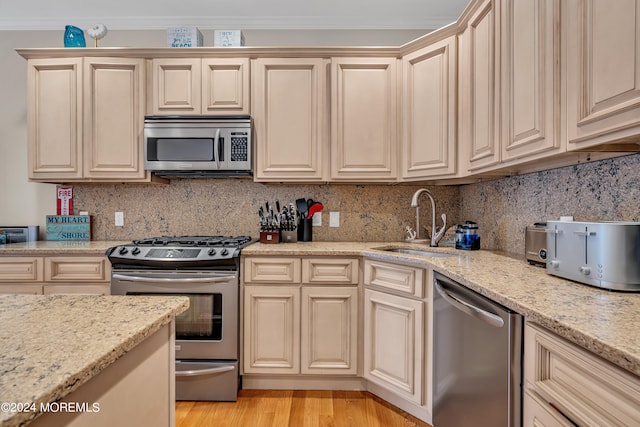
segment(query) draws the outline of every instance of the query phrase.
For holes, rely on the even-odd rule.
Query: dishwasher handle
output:
[[[499,328],[504,327],[504,320],[497,315],[484,310],[458,298],[443,288],[436,280],[434,284],[437,291],[445,300],[460,310],[470,315],[483,321],[491,326]]]

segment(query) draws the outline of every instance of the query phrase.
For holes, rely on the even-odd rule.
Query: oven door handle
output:
[[[219,374],[235,370],[235,366],[231,365],[226,366],[196,370],[192,370],[180,371],[176,370],[175,373],[176,377],[187,377],[208,375],[215,374]]]
[[[114,273],[112,275],[112,279],[134,282],[156,283],[160,282],[165,283],[215,283],[226,282],[237,279],[234,275],[229,275],[220,277],[192,278],[164,278],[137,276]]]

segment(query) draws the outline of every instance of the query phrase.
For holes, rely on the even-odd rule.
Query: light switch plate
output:
[[[329,221],[329,227],[339,227],[340,223],[340,212],[338,211],[334,212],[330,212],[329,214],[330,216]]]
[[[312,225],[315,226],[322,226],[322,213],[320,212],[316,212],[312,217]]]
[[[115,226],[123,226],[124,224],[124,213],[122,212],[115,212]]]

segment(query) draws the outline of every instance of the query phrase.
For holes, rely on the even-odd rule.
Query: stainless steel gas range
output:
[[[253,242],[250,237],[198,236],[184,236],[174,237],[164,236],[134,241],[130,244],[109,248],[106,253],[112,265],[111,291],[112,295],[178,295],[190,297],[190,308],[176,318],[176,400],[236,401],[239,384],[239,258],[242,248]]]

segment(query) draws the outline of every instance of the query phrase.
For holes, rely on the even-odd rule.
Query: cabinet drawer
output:
[[[110,295],[110,283],[98,284],[85,284],[77,283],[61,284],[55,283],[57,284],[45,284],[43,288],[43,294],[52,294],[59,295],[63,294],[68,295]]]
[[[535,325],[527,324],[525,328],[525,379],[534,390],[545,400],[552,403],[565,415],[580,425],[616,426],[621,425],[640,425],[640,378],[615,366],[593,354]]]
[[[372,285],[414,296],[420,298],[424,297],[424,273],[423,269],[370,260],[365,260],[364,281],[367,286]]]
[[[570,422],[561,414],[554,409],[550,404],[545,402],[534,392],[530,390],[526,390],[524,393],[523,404],[523,427],[574,427],[575,425]]]
[[[35,282],[43,280],[43,257],[0,257],[0,282],[9,282],[13,283],[18,282]]]
[[[42,283],[24,283],[22,284],[12,284],[14,285],[6,284],[0,284],[0,294],[43,294],[43,287]]]
[[[301,260],[297,258],[256,257],[258,258],[245,258],[244,263],[244,283],[279,283],[283,284],[296,283],[300,283],[301,277]]]
[[[358,259],[336,259],[316,258],[302,259],[302,280],[303,284],[325,283],[336,284],[342,284],[353,285],[358,284]]]
[[[47,257],[45,264],[45,281],[50,282],[75,282],[79,281],[88,282],[110,282],[111,267],[107,257],[80,257],[70,256],[68,257]]]

